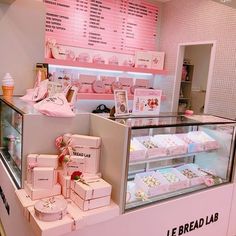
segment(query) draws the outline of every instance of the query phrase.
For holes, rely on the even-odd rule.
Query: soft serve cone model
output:
[[[10,74],[8,73],[6,73],[2,80],[2,85],[3,97],[6,99],[10,99],[12,97],[14,88],[14,81]]]

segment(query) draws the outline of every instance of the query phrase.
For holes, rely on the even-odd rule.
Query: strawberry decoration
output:
[[[76,172],[73,172],[71,176],[71,180],[80,180],[80,178],[82,174],[82,172],[78,171],[74,171]]]

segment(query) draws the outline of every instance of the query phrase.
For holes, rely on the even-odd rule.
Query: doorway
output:
[[[210,42],[199,42],[179,44],[177,59],[175,80],[174,87],[174,93],[172,107],[172,111],[185,112],[185,110],[189,109],[193,110],[195,114],[207,113],[208,107],[207,108],[209,99],[213,68],[215,56],[215,41]]]

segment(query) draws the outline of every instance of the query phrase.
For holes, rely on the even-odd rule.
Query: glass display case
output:
[[[0,100],[1,122],[1,155],[5,165],[9,170],[9,172],[12,176],[12,178],[18,187],[21,186],[22,160],[22,134],[23,126],[22,128],[23,122],[23,113],[15,107],[10,106],[2,100]]]
[[[153,118],[129,118],[115,119],[115,121],[129,127],[128,153],[126,163],[126,171],[125,175],[123,212],[125,211],[159,201],[205,189],[227,183],[231,181],[232,168],[234,152],[235,132],[235,121],[213,116],[205,115],[195,115],[190,117],[184,116],[173,116]]]

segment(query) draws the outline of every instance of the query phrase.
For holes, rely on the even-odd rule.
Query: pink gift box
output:
[[[138,88],[144,88],[145,89],[149,87],[149,81],[145,79],[136,79],[135,83],[135,87]]]
[[[101,76],[101,80],[104,82],[105,88],[105,93],[107,94],[111,94],[113,93],[112,88],[113,81],[114,83],[116,80],[116,78],[114,77],[105,76]]]
[[[28,207],[33,206],[35,205],[36,201],[31,200],[31,199],[24,189],[18,189],[20,190],[16,190],[16,194],[20,204],[20,206],[22,209],[23,214],[25,218],[29,221],[30,214],[28,210]]]
[[[83,199],[77,194],[73,191],[71,191],[71,200],[83,210],[85,211],[89,210],[106,206],[110,204],[110,196],[108,196],[86,200]]]
[[[40,154],[29,154],[27,157],[27,165],[30,166],[47,167],[52,167],[56,169],[58,166],[58,155]]]
[[[102,179],[99,179],[95,180],[90,180],[85,183],[87,184],[80,182],[82,181],[72,181],[71,184],[71,189],[75,191],[82,199],[86,200],[103,197],[106,196],[111,195],[112,186],[108,183]]]
[[[53,196],[60,195],[61,193],[61,185],[59,184],[58,183],[53,186],[52,189],[36,189],[32,187],[32,185],[25,182],[24,187],[24,188],[26,192],[30,197],[32,200],[36,200]]]
[[[79,91],[81,93],[93,93],[93,90],[92,85],[95,80],[96,80],[96,76],[91,75],[87,75],[81,74],[79,77],[80,88]]]
[[[82,172],[83,174],[85,171],[85,159],[84,157],[74,156],[68,156],[68,155],[65,157],[69,159],[69,161],[65,163],[63,163],[62,167],[63,165],[63,171],[65,175],[70,175],[68,176],[72,175],[73,172],[78,171]]]
[[[39,220],[35,213],[34,207],[29,207],[28,209],[30,213],[30,224],[35,234],[33,235],[50,236],[57,236],[66,235],[70,233],[71,233],[72,229],[73,220],[70,216],[66,215],[60,220],[59,220],[48,222],[43,221]]]
[[[74,148],[69,148],[69,152],[71,156],[71,159],[76,157],[77,155],[77,158],[84,158],[85,166],[85,168],[80,172],[84,172],[94,174],[98,173],[99,169],[100,152],[100,148],[95,148],[77,147],[72,147]]]
[[[81,147],[86,147],[95,148],[99,148],[101,144],[101,139],[100,137],[90,136],[74,134],[74,135],[71,136],[71,146],[76,147],[74,146]]]
[[[58,220],[62,220],[65,215],[66,215],[67,211],[67,203],[65,199],[63,199],[55,197],[50,197],[52,198],[40,200],[36,202],[34,206],[35,214],[39,220],[49,222]]]
[[[64,175],[62,171],[60,171],[58,175],[58,181],[61,186],[62,190],[62,195],[66,198],[70,198],[70,190],[71,176]]]
[[[55,168],[45,167],[36,167],[33,169],[32,180],[32,184],[33,188],[46,189],[52,189],[55,184],[56,184],[57,180],[57,175],[56,177],[57,172],[53,169]]]

